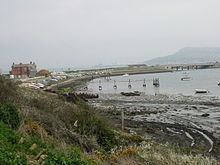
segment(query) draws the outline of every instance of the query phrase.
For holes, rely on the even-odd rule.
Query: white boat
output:
[[[195,93],[208,93],[209,91],[205,89],[195,89]]]

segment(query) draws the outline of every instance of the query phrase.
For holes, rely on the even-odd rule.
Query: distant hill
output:
[[[155,58],[151,60],[144,62],[149,65],[164,64],[176,64],[195,63],[202,63],[211,62],[220,61],[220,47],[187,47],[180,50],[174,54],[163,57]]]

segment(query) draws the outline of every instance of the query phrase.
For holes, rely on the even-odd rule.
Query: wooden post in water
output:
[[[122,131],[124,131],[124,109],[122,107],[121,114],[121,121]]]

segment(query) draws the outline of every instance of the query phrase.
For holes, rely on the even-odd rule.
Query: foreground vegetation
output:
[[[159,144],[150,139],[122,132],[119,130],[112,128],[110,123],[98,114],[90,107],[86,103],[79,99],[75,104],[67,101],[62,97],[58,95],[30,89],[19,88],[11,81],[0,78],[0,163],[5,165],[24,164],[73,165],[77,165],[120,164],[124,165],[131,164],[188,164],[218,164],[217,160],[213,158],[200,155],[193,155],[187,150],[182,149],[166,144]]]

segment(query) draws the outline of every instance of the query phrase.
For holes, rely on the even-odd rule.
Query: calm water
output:
[[[149,94],[161,93],[162,94],[172,94],[195,95],[199,95],[195,93],[195,89],[206,89],[211,92],[206,95],[220,96],[220,87],[217,85],[220,81],[220,69],[205,69],[203,70],[197,70],[181,71],[169,73],[165,73],[145,74],[137,75],[121,76],[111,77],[111,80],[107,81],[105,78],[95,79],[88,83],[88,88],[91,92],[100,93],[98,92],[105,93],[117,93],[129,91],[133,91],[137,90]],[[160,82],[160,87],[154,87],[152,82],[153,78],[159,78]],[[191,81],[181,81],[181,77],[185,76],[184,75],[185,71],[191,77]],[[146,80],[147,87],[145,88],[143,87],[144,79]],[[129,80],[130,79],[132,87],[131,89],[128,88]],[[112,88],[115,80],[117,87],[117,89]],[[99,86],[102,86],[102,91],[99,91]]]

